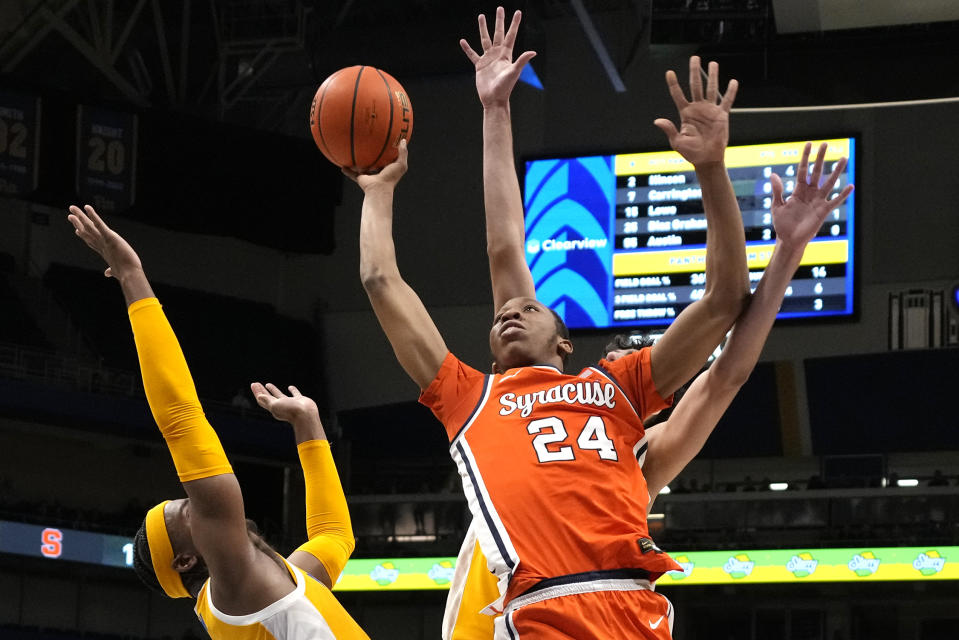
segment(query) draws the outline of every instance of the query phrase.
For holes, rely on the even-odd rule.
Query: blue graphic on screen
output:
[[[531,270],[538,300],[556,310],[570,328],[604,327],[609,325],[610,289],[613,249],[611,223],[614,204],[615,180],[612,155],[527,162],[525,179],[526,237],[526,258]]]

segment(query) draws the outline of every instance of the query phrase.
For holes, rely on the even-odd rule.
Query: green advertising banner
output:
[[[874,548],[711,551],[673,553],[673,557],[683,568],[683,572],[669,572],[657,581],[657,586],[781,583],[959,580],[959,546],[942,547],[880,547]],[[455,567],[455,558],[451,557],[396,559],[354,559],[349,561],[334,591],[448,589]]]
[[[384,559],[350,559],[333,590],[341,591],[400,590],[443,590],[448,589],[453,576],[456,557],[434,557],[428,558]]]
[[[729,584],[876,581],[902,581],[959,579],[959,547],[931,547],[827,549],[760,550],[736,552],[692,552],[671,554],[683,568],[683,572],[671,572],[660,578],[656,584],[663,586],[690,584]]]

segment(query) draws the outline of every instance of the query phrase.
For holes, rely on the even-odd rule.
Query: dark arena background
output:
[[[0,17],[0,639],[206,638],[189,605],[159,597],[140,585],[129,566],[131,538],[149,505],[183,493],[147,407],[121,293],[65,219],[68,204],[91,203],[137,248],[183,346],[208,416],[219,433],[241,483],[247,512],[284,554],[305,538],[303,485],[291,432],[251,402],[250,381],[295,384],[318,401],[350,506],[357,546],[336,595],[372,638],[439,639],[448,578],[469,517],[442,431],[395,360],[359,282],[357,237],[361,192],[318,152],[309,134],[308,112],[316,87],[334,70],[359,63],[384,68],[403,84],[416,111],[408,171],[397,192],[394,236],[403,275],[421,295],[453,352],[485,371],[491,304],[483,219],[481,109],[459,37],[477,42],[476,14],[494,12],[494,2],[434,0],[3,0]],[[517,52],[536,49],[532,77],[512,93],[516,159],[593,155],[668,149],[654,117],[676,117],[662,78],[668,68],[684,73],[691,53],[720,62],[722,84],[734,76],[742,84],[731,119],[731,144],[856,138],[856,216],[852,317],[778,322],[752,375],[703,451],[654,503],[650,520],[655,540],[688,570],[660,581],[677,610],[674,637],[685,640],[939,640],[959,638],[959,299],[959,73],[959,9],[950,3],[819,0],[525,0],[505,7],[525,11]],[[608,334],[576,333],[576,368],[599,356]]]

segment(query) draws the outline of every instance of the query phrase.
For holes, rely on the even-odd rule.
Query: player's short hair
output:
[[[605,346],[601,357],[605,357],[610,351],[633,349],[637,350],[654,345],[654,340],[647,334],[615,334]],[[678,388],[673,394],[673,401],[670,406],[648,417],[644,422],[645,429],[667,420],[692,383],[698,376],[709,368],[711,362],[707,362],[693,377]]]
[[[652,346],[654,342],[652,338],[647,334],[616,334],[606,345],[601,357],[605,357],[609,352],[614,351],[630,349],[643,349],[641,348]]]
[[[134,536],[133,549],[133,568],[136,575],[148,588],[162,594],[166,595],[160,584],[153,567],[146,530],[146,518]]]

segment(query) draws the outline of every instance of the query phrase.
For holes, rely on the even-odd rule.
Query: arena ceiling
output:
[[[466,0],[7,0],[0,4],[0,83],[46,91],[59,91],[81,100],[165,108],[271,130],[287,130],[290,119],[302,120],[302,108],[323,78],[338,68],[354,64],[382,66],[401,79],[471,73],[456,43],[457,35],[475,39],[475,15],[495,8],[495,2]],[[818,46],[887,46],[891,39],[952,47],[959,30],[959,15],[904,15],[899,25],[895,8],[884,14],[877,10],[868,15],[883,17],[871,28],[831,32],[825,21],[828,5],[849,4],[850,0],[526,0],[507,4],[524,10],[527,17],[518,47],[542,49],[550,25],[563,20],[580,23],[583,50],[602,59],[610,82],[650,46],[684,43],[718,56],[749,52],[760,66],[767,50],[813,42]],[[790,25],[776,25],[776,16],[790,16]],[[814,31],[792,35],[799,24]]]

